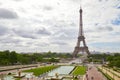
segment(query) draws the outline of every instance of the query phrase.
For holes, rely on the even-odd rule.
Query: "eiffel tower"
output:
[[[79,29],[79,33],[76,47],[74,49],[73,56],[74,58],[78,56],[76,55],[80,52],[86,52],[88,56],[90,53],[86,44],[85,39],[83,32],[83,27],[82,14],[82,10],[81,6],[79,11],[80,13],[80,18]],[[82,47],[80,43],[81,43],[82,41],[83,45]]]

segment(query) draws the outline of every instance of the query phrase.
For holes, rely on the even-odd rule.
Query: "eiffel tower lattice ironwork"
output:
[[[86,52],[89,56],[90,53],[86,44],[85,39],[83,32],[83,27],[82,14],[82,8],[80,6],[80,12],[79,10],[80,14],[80,19],[79,28],[79,32],[77,44],[75,48],[73,53],[73,57],[76,57],[79,52]],[[81,46],[81,44],[79,43],[83,42],[83,46]]]

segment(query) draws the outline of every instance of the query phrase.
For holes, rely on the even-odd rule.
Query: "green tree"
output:
[[[10,59],[9,57],[10,62],[12,65],[16,63],[17,63],[17,53],[14,51],[13,50],[10,54]]]
[[[52,58],[48,61],[53,62],[59,62],[59,60],[54,58]]]

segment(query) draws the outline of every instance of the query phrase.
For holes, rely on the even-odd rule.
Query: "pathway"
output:
[[[88,69],[86,74],[84,78],[84,80],[108,80],[102,75],[103,74],[99,72],[96,67],[92,65],[88,65]]]

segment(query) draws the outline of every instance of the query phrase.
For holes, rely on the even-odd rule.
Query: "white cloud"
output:
[[[3,0],[1,1],[0,2],[1,6],[0,9],[2,9],[0,13],[0,32],[1,30],[0,35],[2,35],[0,43],[0,49],[3,50],[8,49],[12,50],[16,50],[20,52],[41,51],[49,51],[49,50],[53,51],[72,52],[75,46],[77,40],[79,25],[79,16],[80,0],[10,0]],[[114,50],[110,49],[113,47],[109,47],[109,43],[108,46],[103,48],[103,46],[99,48],[95,48],[97,47],[91,44],[95,43],[99,43],[108,42],[113,43],[115,42],[120,43],[119,34],[120,29],[119,25],[114,25],[112,22],[119,18],[118,17],[120,13],[119,4],[119,0],[82,0],[83,16],[84,32],[86,39],[87,43],[90,47],[90,51],[94,50],[103,51],[107,51],[105,50],[112,51],[119,50],[115,48]],[[10,38],[9,42],[6,38]],[[15,19],[10,19],[10,18],[14,18]],[[14,43],[19,42],[16,44]],[[7,14],[10,13],[9,15]]]

